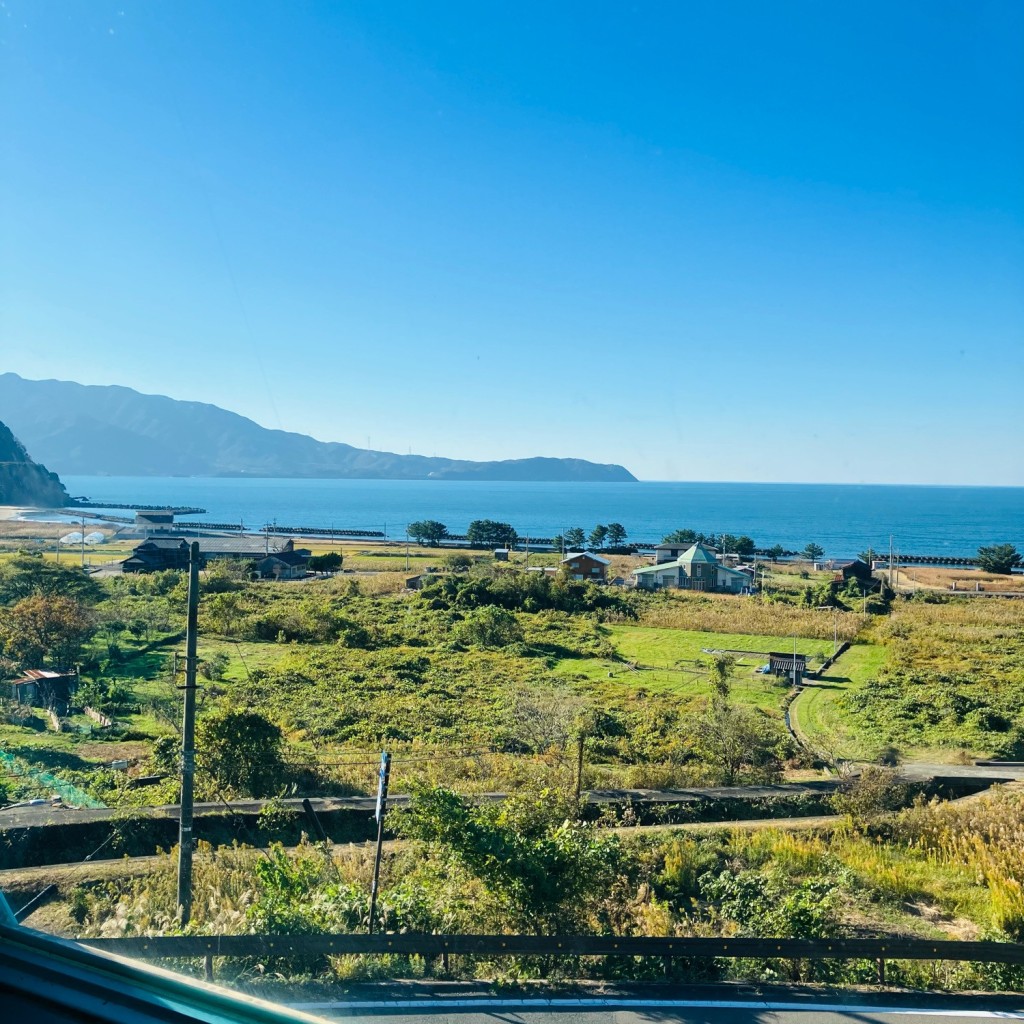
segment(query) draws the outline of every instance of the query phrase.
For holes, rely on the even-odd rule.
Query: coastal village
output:
[[[836,895],[819,901],[815,928],[838,937],[860,928],[874,942],[928,943],[986,928],[1008,947],[1024,938],[1024,900],[1001,902],[1017,881],[1024,788],[1021,655],[1024,579],[1015,547],[999,543],[943,559],[874,552],[837,559],[811,540],[800,551],[681,528],[661,538],[632,538],[620,523],[568,528],[563,536],[526,538],[509,522],[473,519],[460,535],[435,519],[411,523],[395,538],[375,529],[215,523],[201,507],[101,507],[81,499],[44,508],[11,505],[0,513],[0,761],[0,885],[27,922],[68,935],[136,942],[134,916],[156,899],[167,922],[189,917],[201,928],[235,930],[191,894],[193,869],[255,908],[278,900],[277,876],[257,867],[267,857],[283,872],[307,872],[288,886],[295,933],[354,935],[375,924],[391,935],[447,929],[521,930],[523,919],[503,907],[485,924],[476,903],[453,911],[447,878],[471,889],[490,884],[450,856],[460,840],[431,838],[457,817],[514,845],[526,827],[586,851],[613,851],[620,882],[600,874],[558,907],[554,934],[596,926],[612,884],[631,886],[617,943],[657,912],[675,935],[694,931],[691,905],[725,942],[749,917],[739,905],[713,911],[737,870],[780,901],[807,886]],[[961,844],[980,822],[987,839],[983,855],[943,846],[950,865],[937,870],[919,836],[936,821]],[[678,856],[709,866],[687,882],[683,900],[661,906],[657,894]],[[896,883],[941,910],[928,917],[886,895]],[[341,877],[352,911],[315,910]],[[1002,976],[983,966],[962,977],[978,988],[997,988]],[[971,917],[953,912],[952,878],[972,893]],[[452,956],[438,975],[471,979],[478,967]],[[763,850],[801,852],[782,876]],[[505,872],[537,868],[528,852],[501,861]],[[978,658],[965,664],[959,631],[969,630]],[[542,868],[567,886],[567,868],[555,857]],[[745,968],[724,965],[717,976],[743,978]],[[308,966],[322,980],[335,977],[332,967]],[[181,840],[187,819],[201,842]],[[274,933],[276,919],[259,917],[256,926]],[[420,901],[409,918],[407,885]]]

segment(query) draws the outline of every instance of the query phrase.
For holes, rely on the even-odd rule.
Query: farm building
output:
[[[509,551],[503,547],[498,549],[494,549],[493,556],[496,561],[508,561],[509,555]]]
[[[769,657],[769,672],[774,675],[794,678],[796,682],[800,682],[806,672],[806,665],[807,659],[805,655],[770,652]]]
[[[306,577],[310,555],[303,550],[291,550],[272,553],[257,562],[257,570],[261,578],[283,580],[301,579]]]
[[[122,571],[128,573],[137,573],[187,569],[189,562],[189,546],[187,541],[181,538],[149,538],[135,548],[131,556],[122,563]]]
[[[421,590],[433,580],[441,579],[449,574],[429,568],[424,572],[419,574],[406,577],[405,582],[406,589],[417,591]]]
[[[77,686],[78,679],[76,673],[63,673],[38,669],[33,669],[25,672],[23,676],[11,682],[11,699],[18,703],[39,707],[50,708],[62,715],[66,714],[70,700]]]
[[[831,559],[814,562],[814,571],[833,572],[836,579],[848,580],[854,578],[861,580],[867,580],[871,577],[872,569],[867,563],[860,559]]]
[[[642,589],[673,588],[724,593],[741,593],[750,586],[751,580],[747,574],[720,564],[711,548],[701,544],[694,544],[674,560],[634,570],[632,575],[636,586]]]
[[[191,542],[198,543],[203,564],[212,559],[230,558],[251,561],[261,561],[269,556],[295,552],[293,539],[243,537],[236,536],[224,537],[216,536],[195,538],[177,537],[149,538],[137,546],[123,564],[123,571],[130,573],[159,571],[166,569],[187,569]]]
[[[567,571],[573,579],[582,580],[586,579],[596,582],[605,582],[610,561],[589,552],[568,553],[560,562],[560,566]]]

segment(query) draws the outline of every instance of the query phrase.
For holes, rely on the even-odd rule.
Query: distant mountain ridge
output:
[[[56,474],[47,470],[45,466],[36,463],[28,454],[24,446],[14,435],[7,425],[0,421],[0,505],[21,505],[37,507],[60,507],[68,503],[68,495]]]
[[[187,476],[542,481],[632,481],[637,479],[622,466],[568,458],[542,458],[481,462],[373,451],[338,442],[323,442],[301,434],[265,428],[244,417],[213,405],[144,394],[122,386],[89,386],[58,380],[31,381],[11,372],[0,374],[0,414],[37,458],[66,475]]]

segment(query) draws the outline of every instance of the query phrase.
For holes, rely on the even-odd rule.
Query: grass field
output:
[[[618,700],[641,690],[690,700],[708,696],[711,690],[705,665],[715,656],[708,651],[758,652],[733,655],[732,692],[739,702],[781,714],[781,700],[789,687],[788,680],[760,674],[757,669],[766,662],[766,654],[773,650],[793,651],[793,639],[789,638],[621,625],[609,626],[609,640],[625,663],[610,659],[564,659],[555,666],[555,675],[588,684],[598,693]],[[823,650],[822,640],[797,638],[796,650],[816,661]]]
[[[790,706],[791,721],[796,732],[815,749],[827,749],[842,757],[858,759],[872,759],[877,753],[879,743],[865,742],[864,737],[857,737],[844,727],[841,717],[834,705],[837,696],[857,687],[874,678],[885,663],[888,651],[883,647],[875,644],[853,644],[831,667],[825,676],[810,682]]]

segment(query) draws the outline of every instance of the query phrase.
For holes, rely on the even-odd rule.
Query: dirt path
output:
[[[9,893],[28,893],[38,891],[51,884],[64,888],[84,883],[142,876],[168,864],[168,855],[150,855],[116,860],[57,864],[0,870],[0,890]],[[624,837],[644,833],[682,832],[687,833],[708,833],[720,831],[754,831],[773,828],[785,830],[809,830],[835,827],[844,819],[836,814],[793,818],[755,819],[743,821],[699,822],[621,827],[612,830]],[[373,842],[334,844],[331,851],[336,855],[352,851],[372,848]],[[408,841],[392,840],[384,843],[385,849],[396,850]],[[263,851],[252,848],[253,856]]]

